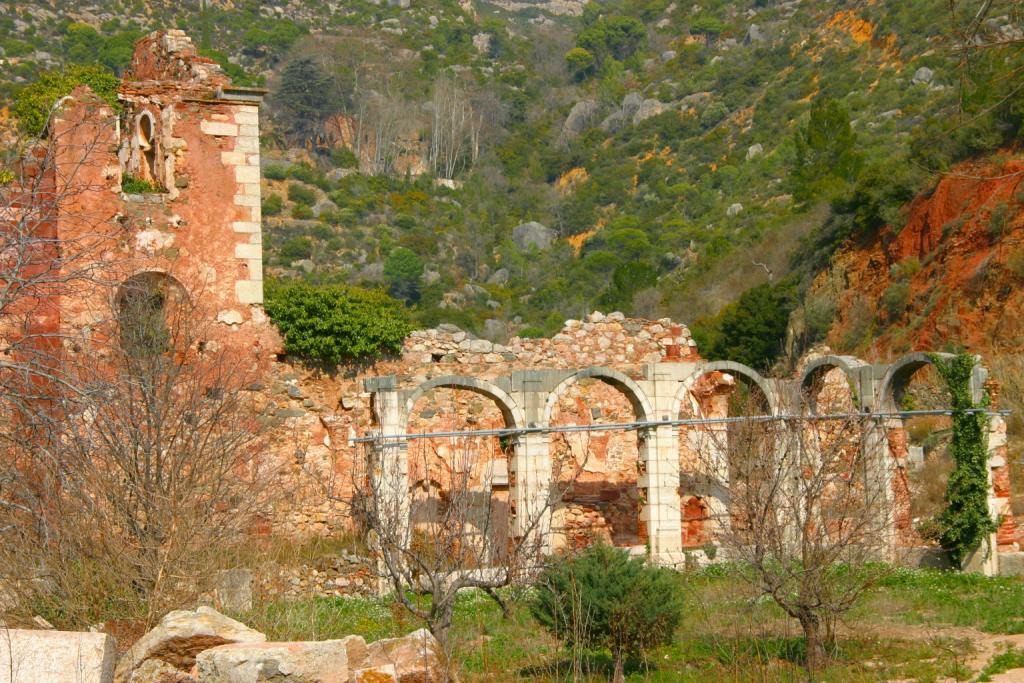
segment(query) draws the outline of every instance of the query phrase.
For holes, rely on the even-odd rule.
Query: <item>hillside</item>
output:
[[[856,191],[863,176],[883,178],[892,185],[879,210],[891,214],[928,179],[920,153],[958,104],[960,72],[948,47],[954,23],[943,0],[851,3],[756,0],[677,2],[481,2],[442,0],[236,2],[180,3],[96,0],[91,4],[9,2],[0,24],[0,95],[11,101],[44,70],[95,61],[116,72],[124,66],[134,37],[159,26],[181,26],[240,83],[270,87],[263,125],[265,261],[271,277],[383,287],[407,302],[421,325],[450,322],[493,339],[549,334],[593,308],[696,322],[695,332],[713,336],[717,312],[750,288],[764,285],[778,303],[774,330],[848,233],[835,230],[836,202]],[[982,26],[988,36],[1010,39],[1021,32],[1014,14],[996,8]],[[781,352],[781,335],[772,341],[762,362]],[[817,332],[801,336],[801,348],[821,339]]]
[[[1024,187],[1024,160],[1019,153],[1004,153],[985,160],[959,164],[904,208],[905,225],[889,226],[867,239],[850,243],[835,254],[830,267],[816,278],[808,296],[812,299],[834,299],[836,318],[827,335],[827,344],[839,350],[881,358],[915,349],[950,349],[961,347],[980,353],[1019,352],[1024,342],[1024,321],[1019,314],[1024,308]]]

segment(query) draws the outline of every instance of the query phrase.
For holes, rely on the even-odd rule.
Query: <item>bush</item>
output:
[[[335,364],[345,361],[373,359],[389,353],[399,353],[404,339],[412,329],[404,305],[387,296],[384,292],[344,286],[315,287],[305,283],[281,284],[269,282],[266,288],[266,312],[282,332],[286,351],[316,361]]]
[[[287,195],[289,200],[297,204],[308,206],[312,206],[316,201],[317,196],[315,190],[301,183],[295,182],[289,184]]]
[[[389,283],[391,295],[411,303],[417,301],[420,295],[420,279],[424,271],[424,266],[420,258],[410,249],[403,247],[398,247],[390,253],[384,264],[384,274]]]
[[[288,261],[308,258],[312,255],[313,245],[309,239],[304,237],[294,237],[285,241],[282,246],[280,252],[282,258]]]
[[[278,215],[281,213],[283,206],[283,201],[280,195],[271,192],[263,201],[261,205],[262,214],[266,216],[273,216]]]
[[[555,559],[539,577],[531,611],[539,623],[568,646],[609,648],[615,661],[615,680],[622,680],[624,657],[638,655],[648,648],[670,642],[681,617],[682,597],[672,570],[649,566],[643,558],[630,558],[627,552],[600,543],[587,549],[579,555]]]
[[[270,180],[284,180],[287,176],[287,170],[285,167],[278,165],[268,165],[263,170],[263,177]]]
[[[69,94],[79,85],[86,85],[101,99],[116,109],[121,109],[116,96],[121,81],[112,73],[99,65],[71,66],[62,71],[44,72],[37,81],[21,90],[16,97],[12,110],[22,129],[32,135],[40,135],[45,131],[51,109],[57,100]]]
[[[303,204],[296,204],[291,211],[291,217],[297,220],[309,220],[315,217],[311,207]]]

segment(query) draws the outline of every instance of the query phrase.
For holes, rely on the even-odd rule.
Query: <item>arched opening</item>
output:
[[[137,358],[151,357],[165,353],[173,348],[175,317],[173,313],[188,299],[184,289],[172,276],[162,272],[144,272],[131,277],[121,284],[116,293],[114,304],[121,346],[130,356]]]
[[[737,524],[736,513],[731,507],[731,487],[742,484],[742,472],[735,467],[735,454],[729,451],[751,441],[753,430],[763,429],[766,423],[738,421],[679,426],[680,505],[683,519],[682,544],[684,548],[708,548],[715,544],[716,532]],[[767,381],[752,369],[733,363],[711,363],[683,382],[677,401],[679,419],[709,419],[773,415],[776,411],[774,397]]]
[[[946,506],[945,490],[954,465],[949,449],[952,436],[952,419],[945,415],[915,415],[907,417],[892,417],[886,421],[886,435],[893,473],[892,488],[897,543],[902,546],[937,545],[937,517]],[[950,409],[951,397],[944,381],[927,356],[915,354],[894,364],[883,386],[883,406],[886,412]]]
[[[869,406],[871,397],[861,395],[857,373],[867,365],[856,358],[845,356],[827,356],[817,359],[808,364],[803,373],[800,384],[800,400],[804,413],[816,414],[858,412]]]
[[[512,505],[509,460],[514,447],[510,439],[497,436],[468,434],[422,437],[409,440],[407,455],[413,541],[418,550],[428,555],[437,552],[456,553],[467,568],[500,563],[507,556],[513,510]],[[505,415],[515,412],[473,386],[450,385],[429,387],[410,398],[406,427],[409,434],[421,434],[499,429],[514,426]]]
[[[553,549],[577,549],[599,542],[635,549],[644,547],[648,539],[648,532],[641,520],[641,508],[644,495],[637,484],[646,467],[640,456],[643,448],[641,431],[628,429],[554,432],[551,437],[552,483],[562,493],[552,515]],[[637,386],[627,377],[595,370],[581,372],[566,379],[550,396],[547,408],[547,423],[553,427],[590,426],[605,424],[626,424],[649,419],[649,404]]]
[[[157,152],[155,138],[155,126],[152,114],[144,112],[137,118],[136,131],[136,142],[139,152],[139,168],[142,179],[151,182],[158,182],[156,159]]]

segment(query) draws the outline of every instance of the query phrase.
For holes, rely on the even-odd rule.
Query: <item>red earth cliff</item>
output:
[[[875,235],[846,245],[835,254],[830,271],[818,275],[810,296],[824,296],[829,288],[836,287],[836,317],[826,341],[835,349],[859,352],[866,357],[886,357],[914,349],[943,350],[957,345],[978,352],[1019,350],[1024,344],[1024,173],[1024,155],[1005,153],[987,159],[958,165],[903,209],[907,224],[899,231],[888,226]]]

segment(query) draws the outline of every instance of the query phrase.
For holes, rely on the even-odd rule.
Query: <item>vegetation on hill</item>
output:
[[[845,2],[795,3],[770,0],[705,0],[685,7],[665,0],[591,2],[579,17],[551,16],[543,3],[522,12],[450,0],[426,0],[405,8],[361,0],[340,4],[292,0],[283,8],[248,2],[187,8],[161,1],[127,4],[104,0],[86,12],[42,3],[32,11],[17,2],[0,22],[0,46],[6,66],[0,91],[20,103],[34,98],[31,83],[45,69],[91,63],[118,74],[127,63],[132,39],[157,26],[180,26],[238,82],[271,87],[263,133],[267,273],[284,281],[385,288],[409,305],[414,325],[452,322],[482,335],[545,334],[594,308],[689,321],[709,357],[734,356],[764,368],[827,338],[838,315],[836,301],[810,285],[842,244],[900,227],[902,206],[928,184],[930,175],[960,161],[1015,142],[1020,126],[1020,94],[1004,86],[1020,66],[1017,16],[998,2],[973,26],[977,3],[929,0],[849,6]],[[956,48],[966,30],[993,46],[965,58]],[[899,307],[898,287],[865,330],[885,325],[884,313]]]

